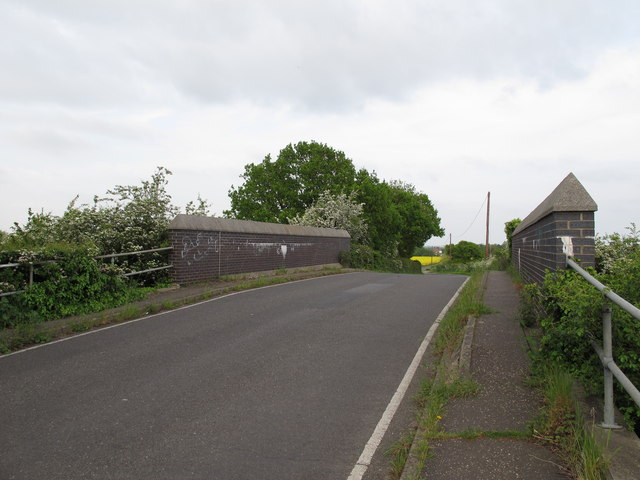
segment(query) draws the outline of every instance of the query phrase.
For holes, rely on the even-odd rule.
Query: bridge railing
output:
[[[22,293],[25,291],[23,290],[16,290],[12,291],[3,293],[0,293],[0,298],[17,294]],[[21,264],[17,263],[11,263],[7,264],[0,264],[0,269],[9,268],[16,268],[21,266]],[[33,266],[31,266],[30,271],[30,284],[32,283],[33,273],[32,274],[33,268]]]
[[[97,260],[104,259],[111,259],[111,263],[115,265],[115,259],[121,257],[145,254],[173,250],[172,246],[160,248],[129,252],[96,256],[93,258]],[[168,264],[161,266],[143,270],[124,273],[120,276],[127,277],[173,268],[173,264]],[[54,263],[56,262],[51,260],[49,261],[35,262],[29,263],[29,278],[28,285],[33,286],[34,266],[41,265],[47,263]],[[6,264],[0,264],[0,269],[7,268],[17,268],[22,266],[25,264],[17,263],[10,263]],[[10,292],[0,293],[0,298],[25,292],[25,290],[16,290]]]
[[[111,264],[115,263],[115,259],[119,257],[134,255],[138,255],[142,254],[173,250],[172,246],[160,248],[144,250],[140,251],[132,252],[127,252],[115,254],[111,254],[98,256],[93,258],[102,259],[111,258]],[[174,266],[171,264],[144,270],[139,271],[135,271],[122,274],[122,276],[127,277],[157,271],[168,269]]]
[[[603,335],[603,346],[592,341],[592,346],[600,358],[604,369],[604,422],[600,425],[604,428],[622,428],[615,423],[614,414],[613,391],[613,376],[617,379],[621,385],[640,408],[640,392],[616,364],[613,358],[612,343],[611,305],[603,307],[602,315]],[[571,257],[567,256],[567,266],[573,269],[598,290],[611,302],[624,310],[635,318],[640,320],[640,310],[629,302],[601,283],[575,262]]]

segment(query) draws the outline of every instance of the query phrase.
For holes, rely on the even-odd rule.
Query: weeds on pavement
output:
[[[604,480],[606,476],[606,471],[608,460],[602,447],[596,443],[593,423],[591,429],[587,426],[584,416],[575,398],[573,387],[574,379],[566,372],[554,364],[546,364],[540,359],[541,366],[536,369],[534,380],[544,396],[544,406],[539,416],[532,425],[533,436],[552,448],[565,462],[570,472],[581,480]]]

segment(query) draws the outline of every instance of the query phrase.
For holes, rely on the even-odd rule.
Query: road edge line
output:
[[[410,385],[422,359],[441,321],[458,297],[460,293],[471,277],[468,277],[461,285],[440,313],[430,328],[415,355],[396,391],[392,397],[374,431],[365,446],[358,460],[352,470],[347,480],[361,480],[367,470],[376,451],[384,436]]]

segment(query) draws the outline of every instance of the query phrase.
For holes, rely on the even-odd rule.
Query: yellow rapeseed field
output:
[[[438,263],[442,260],[442,257],[434,256],[413,256],[410,260],[415,260],[420,262],[423,266],[426,266]]]

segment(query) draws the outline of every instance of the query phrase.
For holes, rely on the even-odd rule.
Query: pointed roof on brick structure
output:
[[[514,234],[518,233],[539,220],[554,212],[585,212],[583,211],[595,212],[598,208],[596,203],[577,178],[573,173],[569,173],[565,178],[542,203],[531,212],[514,231]]]

